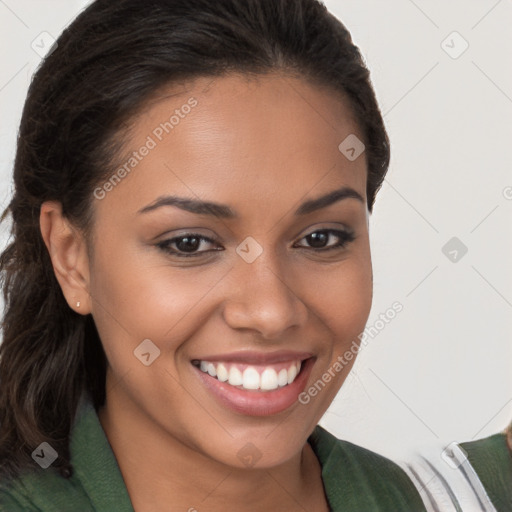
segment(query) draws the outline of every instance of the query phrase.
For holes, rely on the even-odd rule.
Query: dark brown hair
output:
[[[53,466],[68,478],[71,473],[69,439],[80,395],[89,392],[97,409],[104,403],[106,360],[92,316],[76,314],[67,304],[56,277],[39,228],[40,205],[49,199],[61,202],[65,218],[87,235],[93,223],[93,189],[108,179],[118,163],[120,144],[129,121],[159,89],[167,85],[200,77],[218,77],[230,72],[261,74],[279,70],[326,87],[348,100],[363,135],[366,148],[368,206],[371,211],[389,164],[389,141],[365,64],[347,29],[318,0],[97,0],[84,10],[58,38],[56,49],[43,60],[31,83],[22,114],[14,166],[14,194],[1,219],[12,218],[11,238],[0,257],[0,268],[5,305],[0,348],[0,476],[13,477],[35,468],[30,453],[45,440],[60,454]]]

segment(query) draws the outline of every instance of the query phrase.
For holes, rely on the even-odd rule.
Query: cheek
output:
[[[219,280],[219,272],[208,272],[207,267],[181,268],[163,263],[161,258],[149,257],[146,251],[137,251],[132,248],[120,249],[121,243],[112,243],[96,251],[90,286],[90,293],[93,300],[93,317],[110,362],[124,358],[124,366],[132,364],[133,350],[145,339],[150,339],[162,350],[163,340],[180,340],[187,336],[186,330],[190,328],[191,324],[198,325],[193,319],[197,313],[199,303],[204,304],[204,298]]]
[[[341,356],[349,350],[353,350],[354,354],[349,361],[345,361],[343,371],[338,372],[343,381],[351,368],[357,355],[357,348],[360,342],[360,336],[366,326],[372,303],[372,289],[371,272],[359,268],[350,275],[345,276],[337,292],[331,288],[331,294],[326,295],[326,304],[331,304],[330,311],[331,326],[334,342],[332,348],[330,367]]]
[[[350,362],[345,362],[345,367],[340,376],[343,381],[355,360],[357,353],[356,349],[360,342],[360,335],[364,330],[371,310],[373,294],[373,285],[371,261],[369,250],[360,252],[357,257],[353,257],[344,262],[329,278],[324,280],[321,289],[321,305],[324,323],[328,328],[332,337],[332,342],[328,351],[329,367],[350,348],[356,353]]]
[[[336,269],[329,268],[322,274],[317,274],[316,279],[317,285],[312,300],[315,304],[319,316],[331,332],[335,341],[332,347],[334,351],[342,350],[344,345],[349,344],[364,330],[372,306],[373,286],[371,260],[369,251],[360,251],[358,254],[340,263]]]
[[[370,312],[372,301],[372,272],[369,252],[364,252],[358,257],[349,258],[335,270],[328,272],[329,279],[323,279],[317,288],[315,304],[322,323],[322,329],[327,329],[322,353],[318,360],[316,371],[312,374],[309,383],[304,392],[299,395],[299,402],[311,411],[313,424],[318,422],[332,402],[348,375],[356,360],[360,342],[359,337],[364,330]]]

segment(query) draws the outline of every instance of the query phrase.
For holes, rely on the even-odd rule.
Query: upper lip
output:
[[[310,358],[313,354],[307,352],[287,351],[264,352],[250,351],[240,351],[226,354],[219,354],[195,358],[191,359],[195,361],[222,362],[235,362],[256,365],[272,364],[290,361],[301,361]]]

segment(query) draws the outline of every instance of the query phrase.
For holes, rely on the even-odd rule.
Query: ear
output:
[[[40,227],[42,236],[50,256],[55,274],[64,295],[70,307],[79,314],[91,314],[91,300],[89,292],[89,262],[85,240],[80,232],[72,226],[68,220],[63,216],[61,203],[54,201],[47,201],[42,204],[40,212]]]

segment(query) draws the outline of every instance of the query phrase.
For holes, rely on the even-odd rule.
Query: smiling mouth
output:
[[[221,382],[242,390],[263,392],[270,391],[285,387],[293,383],[300,373],[303,361],[301,360],[289,361],[276,364],[266,365],[254,365],[225,362],[212,362],[205,360],[193,360],[191,363],[205,373]]]

